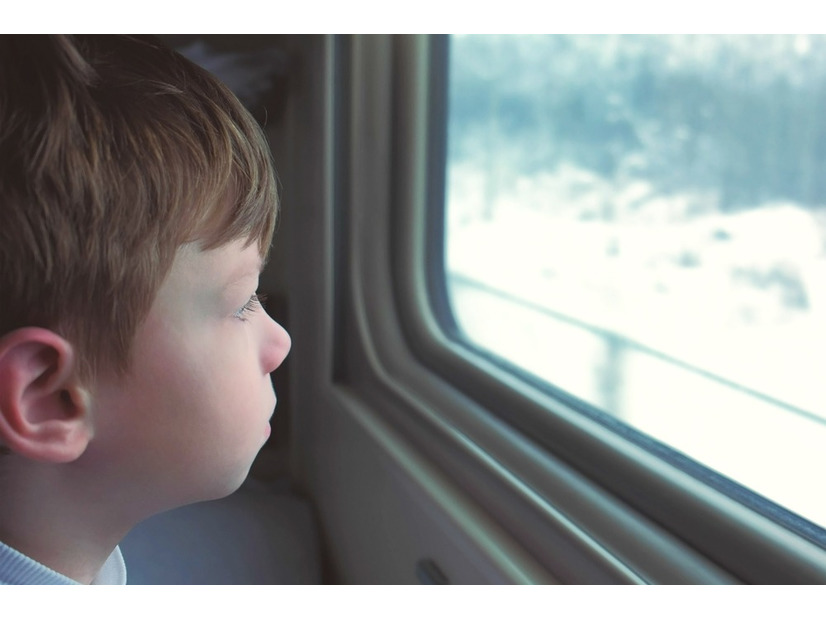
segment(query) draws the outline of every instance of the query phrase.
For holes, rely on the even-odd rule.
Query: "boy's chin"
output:
[[[195,503],[217,500],[227,497],[239,489],[248,476],[252,463],[233,472],[216,473],[208,479],[194,483],[182,491],[174,505],[165,507],[164,511]]]
[[[200,501],[218,500],[228,496],[237,491],[248,477],[252,463],[243,471],[233,476],[229,476],[224,480],[224,484],[218,485],[208,490],[205,497]]]

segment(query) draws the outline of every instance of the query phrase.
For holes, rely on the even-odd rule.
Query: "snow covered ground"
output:
[[[449,289],[458,322],[470,340],[813,521],[826,525],[826,497],[816,489],[826,465],[826,242],[826,208],[818,211],[787,203],[764,204],[730,213],[720,212],[717,195],[697,193],[663,194],[642,180],[613,181],[569,165],[530,176],[511,175],[492,187],[489,171],[460,162],[450,167],[446,254]]]

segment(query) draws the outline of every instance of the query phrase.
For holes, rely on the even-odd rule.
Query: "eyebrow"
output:
[[[242,280],[253,277],[258,277],[263,271],[265,264],[264,260],[260,257],[259,257],[255,264],[246,263],[246,264],[240,266],[228,275],[229,276],[224,284],[225,287],[230,287]]]

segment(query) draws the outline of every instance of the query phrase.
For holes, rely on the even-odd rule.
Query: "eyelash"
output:
[[[234,314],[235,317],[243,321],[248,321],[248,315],[261,308],[266,296],[262,294],[256,294],[258,293],[252,295],[250,299]]]

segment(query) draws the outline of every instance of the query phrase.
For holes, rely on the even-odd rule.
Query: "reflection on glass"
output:
[[[467,339],[813,521],[826,524],[826,497],[816,483],[826,468],[826,107],[826,37],[801,35],[461,36],[451,40],[446,255],[449,293],[456,320]]]

